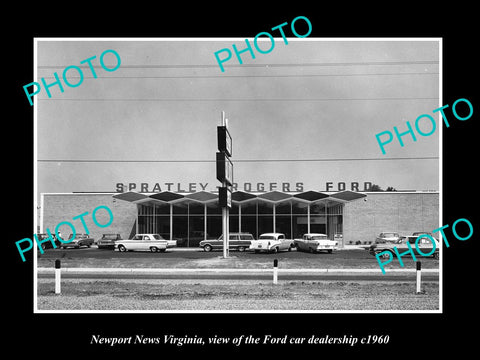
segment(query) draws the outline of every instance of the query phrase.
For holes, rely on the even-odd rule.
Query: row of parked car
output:
[[[411,235],[407,235],[403,236],[395,232],[383,232],[378,235],[375,240],[375,243],[365,249],[373,255],[379,254],[380,257],[387,258],[396,253],[394,248],[396,248],[399,253],[403,253],[411,248],[417,255],[424,256],[424,254],[428,254],[438,260],[439,256],[439,242],[433,235],[431,232],[415,232]],[[422,237],[417,242],[417,238],[422,235],[429,235],[429,237]]]
[[[258,240],[254,239],[253,235],[249,233],[229,233],[229,249],[241,251],[250,250],[256,253],[263,252],[275,253],[279,251],[290,251],[295,248],[300,251],[316,252],[325,251],[330,253],[337,248],[339,242],[328,239],[327,235],[318,233],[312,233],[304,234],[301,239],[287,239],[284,233],[265,233],[260,235]],[[223,235],[216,240],[202,240],[199,245],[204,251],[223,250]]]
[[[312,233],[304,234],[301,239],[287,239],[284,233],[269,233],[261,234],[257,240],[249,233],[244,232],[242,233],[229,233],[229,250],[234,250],[243,251],[250,250],[256,253],[261,252],[266,252],[275,253],[279,251],[290,251],[293,249],[300,251],[316,252],[325,251],[329,253],[337,249],[338,242],[333,240],[328,239],[327,235],[318,233]],[[95,244],[100,248],[118,249],[119,252],[130,251],[140,251],[165,252],[168,248],[177,246],[177,240],[166,240],[159,234],[137,234],[131,239],[121,239],[120,234],[104,234],[97,242],[87,234],[77,234],[73,240],[71,233],[67,243],[60,242],[57,238],[54,242],[58,248],[74,247],[79,248],[82,246],[90,247]],[[203,240],[198,244],[204,251],[208,252],[214,250],[223,250],[223,234],[217,239]],[[49,241],[42,243],[43,248],[53,247]],[[39,239],[44,239],[49,235],[45,234],[39,234]]]

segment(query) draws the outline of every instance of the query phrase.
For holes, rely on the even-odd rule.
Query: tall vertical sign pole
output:
[[[222,206],[222,222],[223,244],[223,258],[228,258],[229,252],[228,245],[229,247],[229,242],[228,225],[227,208]],[[222,120],[221,125],[226,128],[226,123],[225,112],[223,111],[222,110],[221,115]],[[226,180],[222,180],[222,187],[226,187]]]
[[[217,128],[218,153],[217,154],[217,179],[222,183],[222,187],[219,190],[219,204],[222,208],[222,221],[223,243],[223,257],[228,259],[229,253],[229,209],[231,205],[231,188],[229,188],[233,182],[233,166],[229,158],[232,154],[231,138],[228,129],[228,121],[225,117],[225,112],[222,110],[221,117],[221,126]]]

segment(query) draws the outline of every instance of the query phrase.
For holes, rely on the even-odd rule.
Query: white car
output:
[[[165,252],[168,246],[168,242],[158,234],[136,234],[132,239],[128,240],[120,240],[116,241],[115,246],[120,252],[131,251],[142,251],[161,252]]]
[[[282,250],[286,250],[291,251],[294,246],[293,240],[285,238],[285,234],[281,233],[266,233],[260,235],[258,240],[252,240],[249,250],[253,250],[257,253],[262,251],[275,253]]]
[[[313,253],[321,251],[326,251],[331,254],[333,250],[337,250],[338,242],[333,240],[330,240],[326,234],[316,233],[308,233],[303,235],[302,239],[295,239],[294,242],[296,247],[298,251],[305,251]]]

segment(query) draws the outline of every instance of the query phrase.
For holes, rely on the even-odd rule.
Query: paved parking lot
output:
[[[282,252],[276,254],[230,251],[230,259],[223,259],[223,251],[204,252],[200,249],[181,249],[177,248],[169,249],[164,253],[138,252],[120,252],[92,247],[77,249],[48,249],[43,255],[38,255],[37,261],[38,267],[53,267],[56,259],[61,259],[62,266],[79,267],[94,267],[159,268],[272,268],[274,259],[278,259],[278,268],[327,268],[331,269],[338,268],[379,268],[376,258],[361,248],[355,248],[347,250],[338,250],[331,254],[325,253],[312,254],[294,250]],[[439,260],[421,257],[417,259],[422,261],[422,268],[439,268]],[[415,263],[411,257],[404,257],[405,268],[415,268]],[[387,268],[401,268],[397,260],[388,263]]]

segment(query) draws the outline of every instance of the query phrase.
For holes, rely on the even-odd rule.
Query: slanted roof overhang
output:
[[[216,201],[218,201],[218,195],[209,192],[203,191],[199,191],[201,192],[197,192],[187,195],[186,195],[184,199],[190,200],[201,203],[208,203]]]
[[[350,191],[343,191],[329,195],[321,192],[313,191],[308,191],[292,195],[277,191],[268,192],[258,195],[240,191],[232,192],[232,202],[238,204],[246,203],[255,200],[259,200],[275,204],[290,200],[305,204],[324,203],[328,206],[332,206],[341,203],[345,203],[367,197],[366,194]],[[114,198],[138,204],[161,203],[187,203],[192,201],[205,204],[211,204],[218,201],[218,194],[202,191],[184,195],[167,191],[148,195],[130,191],[113,195]]]
[[[257,196],[246,192],[241,191],[237,191],[232,193],[232,202],[239,204],[249,202],[257,199]]]
[[[287,194],[277,191],[272,191],[258,196],[258,199],[273,203],[278,203],[292,198],[292,195]]]
[[[135,192],[124,192],[126,193],[122,193],[113,195],[113,198],[122,200],[134,203],[139,203],[147,201],[150,199],[149,196]]]
[[[179,194],[167,191],[163,192],[162,192],[154,194],[149,196],[150,198],[158,200],[166,203],[182,199],[184,198],[184,196]]]
[[[305,192],[293,195],[294,198],[303,200],[304,201],[309,202],[313,202],[321,200],[329,197],[330,196],[324,193],[313,191],[308,191],[306,192]]]
[[[350,191],[346,190],[348,191],[343,191],[330,195],[330,198],[332,198],[338,201],[345,202],[347,202],[360,199],[365,197],[368,195],[356,192]]]

